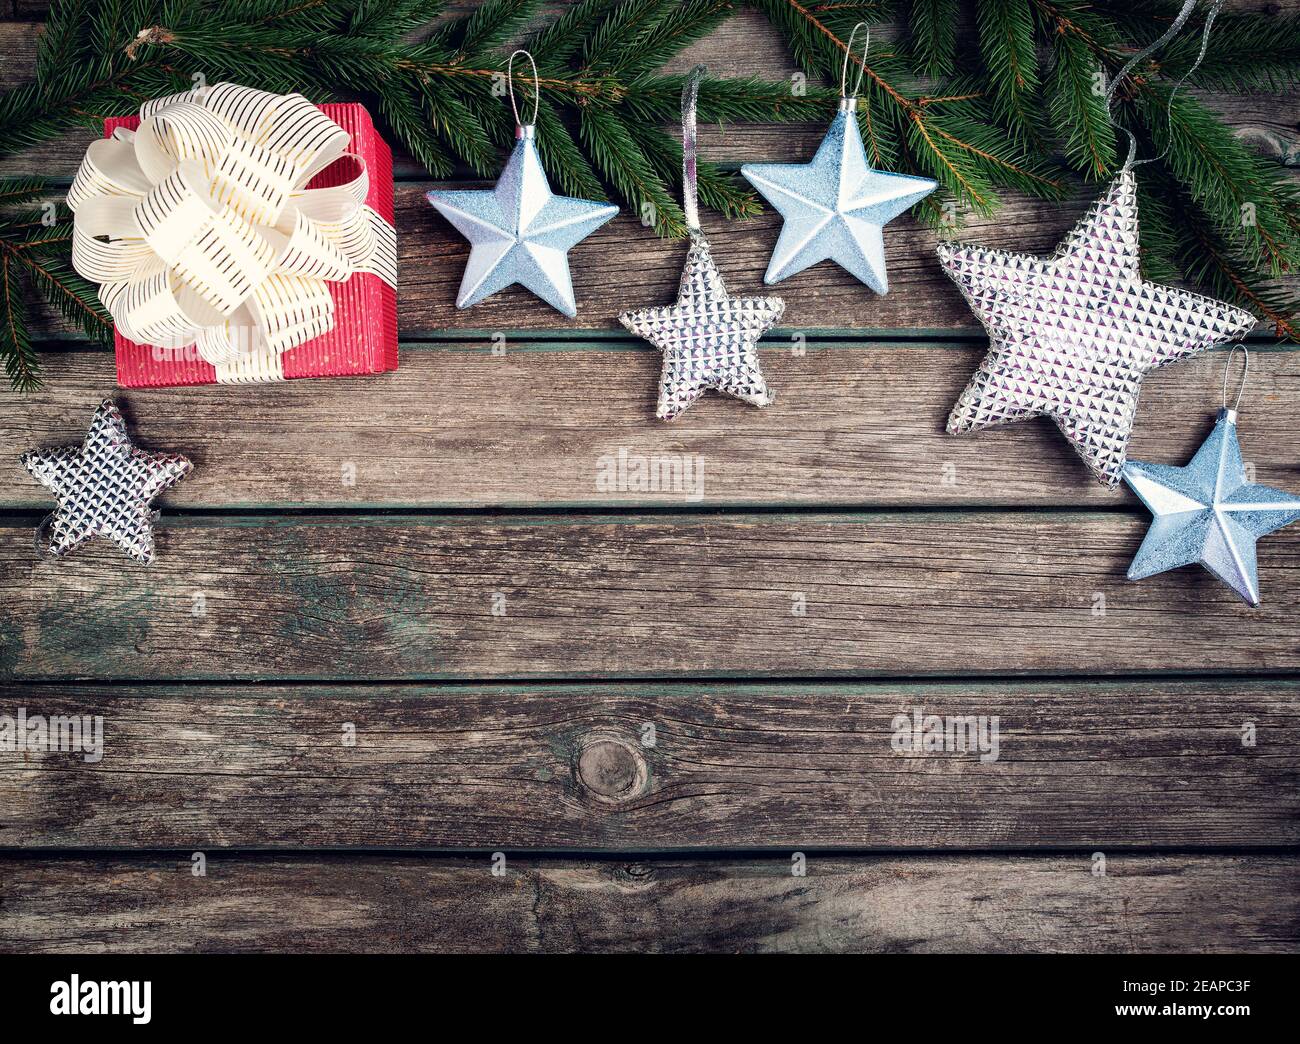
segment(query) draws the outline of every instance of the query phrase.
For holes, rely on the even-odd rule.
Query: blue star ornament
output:
[[[934,191],[938,183],[926,178],[874,171],[867,161],[855,112],[855,99],[842,99],[840,109],[810,164],[745,164],[740,172],[785,220],[763,281],[771,285],[825,260],[833,260],[879,295],[888,290],[882,227]]]
[[[537,151],[533,126],[518,128],[516,145],[496,185],[491,190],[430,191],[426,198],[472,245],[457,300],[456,308],[467,308],[517,282],[571,319],[577,311],[566,252],[616,215],[617,206],[552,194]]]
[[[1281,490],[1247,481],[1236,431],[1236,410],[1220,410],[1213,430],[1187,466],[1179,467],[1131,461],[1124,466],[1122,478],[1155,516],[1128,572],[1128,579],[1137,580],[1197,562],[1233,589],[1251,606],[1260,605],[1255,540],[1300,519],[1300,498]]]

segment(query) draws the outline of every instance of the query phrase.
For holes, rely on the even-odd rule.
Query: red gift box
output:
[[[279,355],[283,379],[364,375],[396,370],[398,363],[396,293],[385,281],[370,273],[355,273],[345,282],[328,284],[335,304],[335,326],[328,332]],[[171,349],[139,344],[115,332],[115,344],[118,385],[124,387],[153,387],[218,383],[217,368],[198,357],[194,348]],[[395,218],[391,150],[376,131],[367,109],[357,104],[328,103],[318,108],[352,136],[350,152],[364,160],[369,173],[369,191],[365,202],[391,224]],[[355,161],[344,156],[316,176],[306,187],[321,188],[344,184],[356,175]],[[139,117],[107,118],[104,136],[110,136],[117,128],[138,129]],[[241,376],[237,367],[223,378],[228,382],[266,380],[265,376]]]

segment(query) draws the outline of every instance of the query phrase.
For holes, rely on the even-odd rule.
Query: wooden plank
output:
[[[427,204],[425,193],[434,183],[407,183],[397,186],[396,223],[399,234],[399,328],[406,337],[432,337],[449,330],[496,332],[553,329],[621,329],[616,316],[625,309],[672,302],[676,296],[687,244],[659,238],[625,211],[570,252],[570,264],[579,316],[571,321],[515,285],[466,310],[453,307],[469,252],[465,240]],[[777,336],[836,328],[875,330],[911,329],[975,333],[981,330],[958,291],[934,258],[939,236],[906,214],[891,223],[886,233],[890,287],[888,295],[876,295],[835,264],[824,262],[781,283],[774,291],[787,304]],[[1093,201],[1095,188],[1064,204],[1010,198],[995,218],[967,217],[960,238],[1025,251],[1049,252]],[[701,220],[729,289],[736,294],[764,292],[763,277],[781,226],[781,217],[770,210],[752,219],[731,222],[709,214]]]
[[[207,877],[195,877],[186,857],[0,859],[0,902],[6,913],[0,951],[19,953],[251,951],[298,952],[880,952],[1295,953],[1300,942],[1296,856],[1114,856],[1104,876],[1093,876],[1087,855],[1074,856],[1024,856],[811,858],[806,878],[791,876],[789,860],[594,862],[577,859],[508,861],[506,876],[494,878],[485,859],[317,856],[209,859]]]
[[[0,674],[23,679],[399,679],[568,677],[865,676],[1048,673],[1293,671],[1300,666],[1295,618],[1300,609],[1300,527],[1292,527],[1259,542],[1264,608],[1252,611],[1202,569],[1186,569],[1131,584],[1124,572],[1146,529],[1145,519],[1117,513],[914,513],[910,514],[465,517],[376,515],[170,518],[159,529],[159,559],[148,570],[132,565],[103,543],[61,561],[34,555],[31,518],[0,527]]]
[[[614,329],[622,332],[616,316],[627,308],[671,302],[676,295],[686,248],[684,242],[659,239],[627,213],[622,213],[569,253],[579,315],[571,321],[518,286],[509,288],[466,310],[453,307],[469,252],[465,240],[429,206],[424,194],[437,183],[399,184],[396,195],[396,226],[399,230],[399,327],[404,337],[435,337],[443,330],[500,332],[551,329]],[[890,289],[885,296],[874,294],[837,265],[823,262],[783,282],[774,290],[787,304],[777,336],[844,328],[878,331],[901,329],[981,334],[982,330],[959,293],[938,265],[934,251],[941,237],[906,214],[891,223],[886,233]],[[942,236],[1030,253],[1050,253],[1097,197],[1096,186],[1079,190],[1070,201],[1048,202],[1009,196],[995,217],[962,214],[960,231]],[[782,219],[770,209],[755,218],[730,222],[709,214],[702,221],[728,285],[734,293],[759,292]]]
[[[0,754],[0,846],[7,848],[347,848],[660,850],[713,848],[814,849],[1249,848],[1300,843],[1300,682],[1256,681],[886,684],[442,686],[13,686],[0,706],[11,740]],[[13,750],[20,707],[28,720],[72,715],[103,719],[61,750]],[[917,751],[911,741],[928,716],[985,719],[965,745]]]
[[[1039,505],[1061,507],[1137,505],[1133,496],[1097,484],[1049,421],[1037,421],[961,438],[944,434],[946,416],[983,352],[982,344],[808,342],[804,356],[775,341],[761,356],[778,403],[762,411],[712,395],[670,425],[653,419],[659,364],[655,351],[628,343],[565,343],[507,338],[498,357],[488,341],[405,347],[399,371],[376,379],[287,382],[279,386],[113,391],[113,360],[105,351],[46,353],[46,388],[25,396],[0,392],[0,460],[14,460],[32,448],[77,443],[101,397],[112,393],[127,412],[140,445],[189,453],[197,467],[163,502],[170,508],[337,506],[359,507],[624,506],[694,502],[708,506],[748,504],[899,506]],[[1135,459],[1184,462],[1204,437],[1219,399],[1225,352],[1216,352],[1148,377],[1130,453]],[[1292,404],[1300,400],[1300,350],[1256,351],[1241,420],[1243,444],[1261,482],[1300,490],[1300,440]],[[698,483],[672,488],[637,481],[635,471],[613,488],[602,480],[623,454],[630,462],[692,462]],[[48,494],[21,469],[0,469],[0,507],[36,510],[49,507]]]
[[[397,184],[395,222],[399,232],[399,330],[404,339],[435,339],[452,330],[484,336],[542,330],[612,330],[623,333],[616,315],[629,308],[671,302],[676,297],[686,243],[661,239],[624,212],[570,251],[570,268],[580,313],[572,321],[515,285],[466,310],[454,306],[469,251],[467,243],[424,199],[433,182]],[[890,293],[878,296],[831,262],[820,264],[780,284],[775,292],[786,302],[786,311],[774,335],[782,339],[829,330],[890,331],[900,329],[937,333],[978,334],[981,330],[959,293],[937,264],[935,249],[940,237],[906,214],[892,222],[886,232]],[[958,239],[1027,252],[1049,253],[1093,201],[1098,191],[1093,186],[1060,203],[1009,197],[994,218],[966,215]],[[728,285],[736,294],[758,292],[782,220],[772,211],[744,221],[726,221],[711,215],[702,220]],[[44,307],[32,327],[49,335],[64,336],[69,328]]]

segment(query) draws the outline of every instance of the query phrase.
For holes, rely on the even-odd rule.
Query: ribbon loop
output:
[[[282,372],[278,355],[333,329],[334,303],[329,285],[364,271],[396,286],[396,230],[365,202],[370,182],[363,159],[349,153],[351,136],[300,94],[278,95],[223,82],[144,103],[138,131],[121,130],[89,147],[67,197],[75,216],[72,255],[76,271],[99,285],[99,296],[125,337],[166,348],[194,347],[209,364],[237,365],[238,379],[257,380]],[[305,187],[315,175],[345,157],[356,164],[356,174],[340,185],[312,190]]]
[[[698,208],[697,167],[697,107],[699,87],[706,70],[704,65],[698,65],[690,73],[683,87],[682,99],[683,155],[683,208],[688,230],[694,234],[701,231]]]

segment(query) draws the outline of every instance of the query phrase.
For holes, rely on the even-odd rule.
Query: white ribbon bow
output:
[[[200,356],[212,365],[246,361],[260,354],[278,362],[278,355],[334,328],[334,303],[327,284],[367,271],[396,287],[395,228],[365,203],[370,184],[363,159],[347,152],[351,136],[300,94],[276,95],[224,82],[144,103],[138,131],[122,129],[90,146],[66,199],[75,216],[72,257],[77,272],[99,286],[99,296],[122,334],[135,342],[169,348],[196,346]],[[305,189],[307,182],[342,156],[354,161],[358,172],[350,181],[331,188]]]

